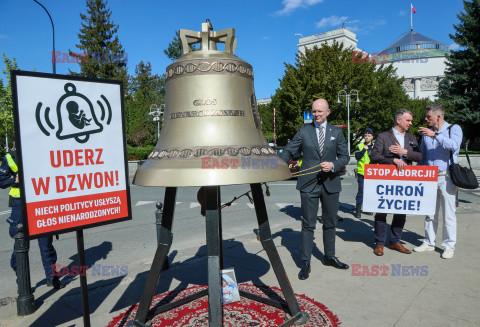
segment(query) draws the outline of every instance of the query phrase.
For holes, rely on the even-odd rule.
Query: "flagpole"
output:
[[[410,12],[411,16],[411,31],[413,31],[413,12],[412,7],[413,9],[413,5],[411,2],[411,8]]]

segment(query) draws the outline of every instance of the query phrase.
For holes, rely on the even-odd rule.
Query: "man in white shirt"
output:
[[[456,210],[455,199],[457,188],[453,183],[450,177],[449,171],[450,161],[450,152],[452,152],[453,160],[456,164],[458,161],[458,156],[463,135],[461,128],[457,125],[452,125],[444,121],[445,110],[441,104],[433,104],[426,107],[426,120],[429,128],[424,127],[420,127],[419,131],[423,134],[420,149],[424,158],[419,164],[434,166],[438,166],[439,174],[437,188],[437,193],[436,210],[434,216],[426,216],[425,223],[425,238],[424,242],[421,246],[414,248],[414,252],[419,252],[434,251],[435,245],[436,233],[438,225],[440,207],[443,207],[443,225],[442,246],[444,250],[441,258],[448,259],[453,257],[456,243]]]

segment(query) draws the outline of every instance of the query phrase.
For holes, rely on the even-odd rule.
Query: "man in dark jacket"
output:
[[[303,264],[298,278],[302,280],[308,278],[311,270],[310,265],[319,201],[322,205],[323,241],[325,254],[324,265],[331,266],[340,269],[349,269],[348,265],[341,262],[335,257],[336,218],[339,204],[339,194],[341,190],[341,181],[338,172],[348,164],[349,158],[346,142],[341,129],[332,125],[327,122],[327,117],[330,113],[328,102],[324,99],[318,99],[312,105],[313,122],[300,128],[291,141],[280,155],[281,159],[287,162],[298,153],[303,152],[303,161],[301,166],[296,188],[300,191],[302,212],[301,251],[301,257]]]
[[[394,124],[393,128],[378,135],[371,155],[371,163],[391,165],[396,165],[398,170],[402,170],[408,165],[412,164],[413,161],[417,162],[421,160],[422,156],[416,138],[407,132],[412,123],[413,117],[411,112],[405,109],[400,109],[395,113]],[[406,218],[406,214],[394,214],[391,227],[389,248],[409,255],[411,251],[405,248],[400,242],[402,233]],[[377,256],[382,256],[387,234],[386,213],[376,213],[375,218],[375,226],[374,230],[376,246],[374,252]]]

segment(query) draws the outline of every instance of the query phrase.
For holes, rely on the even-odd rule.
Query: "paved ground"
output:
[[[337,254],[341,260],[351,265],[351,270],[341,271],[322,265],[323,255],[321,228],[315,231],[317,248],[315,250],[310,279],[303,281],[298,280],[299,234],[298,214],[300,205],[296,197],[292,200],[293,204],[274,212],[269,212],[272,221],[276,221],[276,215],[290,215],[293,219],[271,226],[277,247],[295,292],[306,295],[326,305],[340,320],[344,326],[480,326],[480,250],[478,239],[480,232],[480,191],[469,192],[460,197],[458,212],[458,241],[454,258],[449,260],[440,259],[441,250],[437,247],[436,252],[404,254],[386,249],[384,257],[377,257],[372,253],[373,239],[373,216],[366,216],[356,220],[349,211],[343,209],[338,213],[344,220],[338,223],[337,236]],[[89,295],[92,326],[104,326],[114,317],[131,305],[139,301],[151,260],[149,247],[143,257],[128,263],[128,274],[124,276],[99,277],[88,275]],[[34,314],[21,318],[16,316],[16,303],[0,306],[0,326],[82,326],[79,280],[75,279],[65,289],[55,292],[40,284],[34,294],[38,309]],[[274,286],[279,286],[265,254],[253,230],[247,230],[244,235],[225,240],[225,267],[235,266],[238,282],[260,282]],[[193,284],[206,284],[206,267],[205,246],[196,246],[179,251],[173,248],[170,257],[173,262],[171,269],[162,275],[157,292],[162,292]],[[423,218],[418,216],[408,216],[403,238],[405,246],[410,249],[421,244],[423,236]],[[385,267],[386,276],[367,276],[373,266]],[[230,226],[223,226],[227,236]]]

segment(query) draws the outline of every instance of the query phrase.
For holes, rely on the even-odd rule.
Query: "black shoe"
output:
[[[55,289],[61,289],[65,287],[65,285],[59,280],[58,276],[54,276],[53,279],[47,279],[47,286],[49,287],[53,287]]]
[[[311,268],[310,264],[306,264],[302,266],[300,271],[298,275],[298,277],[300,280],[304,280],[308,278],[309,276],[310,271],[311,273]]]
[[[334,257],[331,259],[325,258],[324,261],[324,265],[334,267],[338,269],[348,269],[349,267],[350,266],[346,264],[339,261],[338,258]]]

